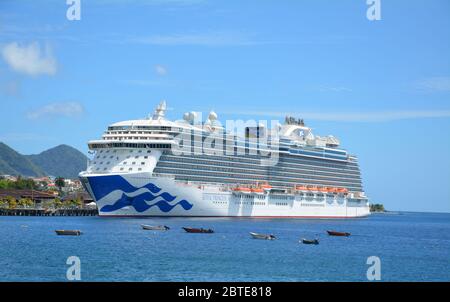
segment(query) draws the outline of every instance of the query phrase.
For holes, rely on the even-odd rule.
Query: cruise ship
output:
[[[100,216],[165,216],[295,218],[347,218],[364,217],[370,214],[369,201],[364,192],[357,157],[340,148],[340,141],[334,136],[316,136],[303,120],[287,116],[283,124],[273,122],[270,126],[263,122],[251,123],[244,122],[241,128],[232,123],[233,127],[225,127],[221,125],[216,113],[211,111],[205,120],[200,119],[198,112],[186,112],[181,120],[171,121],[165,117],[167,108],[164,100],[156,108],[154,113],[143,119],[123,121],[109,125],[101,138],[88,142],[90,156],[87,169],[79,174],[82,184],[96,202]]]

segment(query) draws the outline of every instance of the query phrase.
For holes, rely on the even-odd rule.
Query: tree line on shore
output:
[[[373,212],[386,212],[386,211],[383,204],[370,204],[370,211]]]
[[[0,197],[0,208],[16,209],[17,208],[36,208],[36,207],[48,209],[81,208],[84,204],[84,200],[80,197],[73,199],[62,200],[58,197],[40,202],[38,204],[30,198],[17,198],[8,195]],[[61,177],[57,177],[54,182],[59,191],[55,189],[48,189],[46,183],[37,182],[30,178],[24,178],[19,176],[16,180],[6,179],[0,179],[0,193],[4,190],[31,190],[51,192],[58,192],[61,197],[63,194],[62,189],[65,185],[65,180]],[[43,188],[47,188],[44,191]]]
[[[29,198],[23,198],[17,199],[12,196],[5,196],[0,199],[0,208],[16,209],[19,208],[31,208],[54,209],[69,209],[82,208],[84,204],[82,198],[71,199],[63,200],[57,197],[52,200],[46,200],[41,202],[37,205],[34,201]]]

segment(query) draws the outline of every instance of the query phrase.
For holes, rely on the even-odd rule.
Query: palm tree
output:
[[[66,186],[65,185],[65,183],[64,178],[61,177],[57,177],[55,180],[55,184],[59,189],[60,194],[62,191],[62,187]]]

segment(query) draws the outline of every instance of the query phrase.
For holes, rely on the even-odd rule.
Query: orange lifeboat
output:
[[[321,187],[320,186],[319,191],[324,192],[328,192],[327,188],[323,187]]]
[[[304,190],[304,191],[308,190],[306,186],[302,185],[299,185],[294,188],[297,190]]]
[[[326,188],[327,192],[331,193],[335,192],[335,188],[329,187]]]
[[[252,187],[251,192],[256,193],[264,193],[264,189],[260,188],[253,188]]]
[[[237,187],[232,189],[234,190],[232,191],[243,192],[251,192],[251,189],[247,187]]]
[[[318,187],[316,186],[311,186],[307,188],[308,190],[313,191],[317,191],[318,189]]]
[[[339,193],[347,193],[348,191],[348,189],[344,188],[338,188],[337,191]]]
[[[261,183],[260,188],[265,189],[271,189],[272,187],[272,186],[266,183],[267,184],[262,184]]]

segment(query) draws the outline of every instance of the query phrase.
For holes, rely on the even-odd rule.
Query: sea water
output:
[[[367,218],[334,220],[207,218],[115,218],[93,217],[0,217],[0,281],[67,281],[66,272],[72,266],[66,262],[69,256],[77,256],[80,261],[80,276],[82,281],[367,281],[367,272],[373,263],[367,261],[368,257],[375,256],[380,259],[380,281],[450,281],[450,214],[426,213],[391,213],[387,214],[374,214]],[[181,227],[196,227],[211,228],[216,231],[212,234],[191,234],[183,231]],[[80,236],[56,236],[54,229],[80,229],[84,233]],[[166,231],[144,231],[140,224],[167,225],[172,229]],[[272,241],[252,239],[248,232],[273,234],[278,238]],[[351,232],[351,237],[332,237],[327,235],[326,230]],[[318,238],[320,245],[306,245],[299,242],[301,238],[311,239]]]

